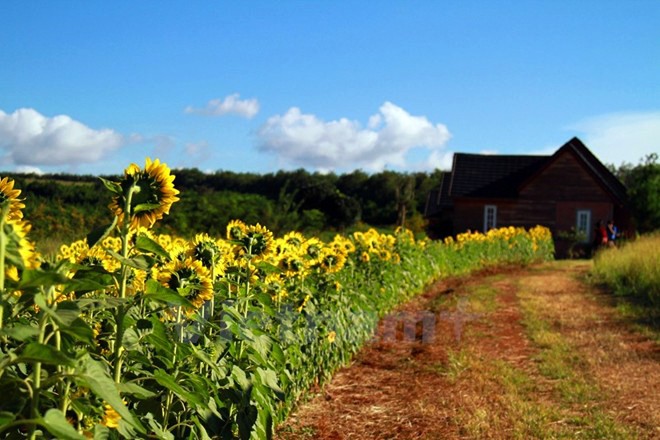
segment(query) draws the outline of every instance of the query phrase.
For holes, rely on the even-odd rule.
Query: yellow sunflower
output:
[[[14,221],[8,221],[5,224],[5,232],[9,239],[7,245],[7,252],[15,256],[20,258],[25,268],[32,269],[39,267],[39,255],[35,249],[35,244],[28,239],[27,235],[31,229],[31,225],[27,221],[21,220],[16,220]]]
[[[304,245],[305,252],[308,257],[314,262],[318,261],[318,260],[321,255],[324,245],[322,241],[314,237],[307,240]]]
[[[283,271],[284,271],[287,278],[300,277],[307,275],[308,268],[305,262],[302,258],[295,255],[291,255],[289,256],[285,256],[279,260],[278,267]]]
[[[328,247],[324,247],[319,260],[319,265],[326,274],[335,273],[341,270],[344,266],[346,262],[346,255],[342,252],[335,249]]]
[[[184,261],[191,256],[191,247],[189,243],[182,244],[171,244],[167,249],[171,260]]]
[[[119,427],[119,423],[122,418],[109,404],[104,404],[104,413],[103,418],[101,422],[102,425],[108,428],[115,428],[115,429]]]
[[[9,200],[9,211],[7,219],[10,220],[19,220],[23,218],[23,214],[22,210],[26,206],[22,203],[22,199],[18,199],[18,198],[22,190],[14,189],[14,180],[5,177],[0,180],[0,205]]]
[[[244,235],[246,231],[246,227],[245,223],[240,220],[234,219],[236,220],[231,220],[228,224],[226,228],[226,238],[229,240],[240,240]]]
[[[203,266],[210,270],[217,267],[221,260],[222,255],[223,255],[218,245],[215,240],[205,233],[199,233],[192,239],[191,253],[193,257],[201,262]]]
[[[263,283],[260,284],[261,289],[270,295],[273,300],[279,303],[288,295],[285,285],[284,281],[280,273],[274,273],[266,276]]]
[[[213,297],[213,286],[209,271],[199,261],[189,258],[184,261],[174,260],[165,266],[158,275],[158,281],[163,285],[171,289],[176,291],[190,301],[195,309],[199,309],[204,303]],[[195,310],[188,310],[187,312],[192,312]]]
[[[292,231],[286,234],[285,234],[283,238],[286,243],[292,247],[297,249],[302,247],[302,246],[305,241],[305,237],[300,233],[296,231]]]
[[[102,266],[107,272],[115,272],[121,267],[120,262],[107,253],[105,249],[109,248],[117,251],[115,241],[108,237],[103,242],[103,246],[94,246],[90,248],[85,239],[76,241],[68,245],[62,245],[56,258],[58,261],[62,260],[66,260],[73,263],[89,266]]]
[[[242,247],[240,253],[252,256],[253,257],[258,257],[265,258],[272,250],[274,241],[272,232],[259,224],[247,226],[244,235],[240,240]]]
[[[124,216],[124,209],[129,189],[134,187],[131,199],[131,214],[130,225],[133,230],[142,227],[151,228],[156,221],[161,219],[163,215],[168,214],[172,204],[178,200],[179,191],[175,189],[173,183],[175,176],[170,174],[170,170],[165,163],[161,163],[157,158],[154,162],[148,157],[143,171],[137,164],[131,164],[125,170],[124,177],[120,183],[123,192],[121,196],[114,197],[109,207],[121,222]],[[139,207],[138,213],[134,211]]]

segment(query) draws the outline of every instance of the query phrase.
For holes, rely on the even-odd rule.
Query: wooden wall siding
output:
[[[555,203],[528,200],[510,201],[496,201],[485,199],[455,200],[453,232],[455,234],[464,232],[469,229],[475,231],[483,231],[484,205],[497,205],[497,227],[513,226],[529,228],[538,225],[546,226],[552,230],[555,226],[556,214]]]
[[[614,206],[612,203],[600,202],[562,202],[557,204],[556,223],[555,228],[552,232],[555,234],[560,231],[568,231],[576,226],[577,214],[577,210],[587,209],[591,211],[591,217],[592,223],[591,228],[593,228],[598,220],[606,221],[613,218],[614,212]]]
[[[549,166],[524,187],[521,190],[519,195],[521,199],[526,199],[552,201],[572,200],[595,201],[610,201],[610,196],[594,179],[592,175],[581,165],[577,162],[577,158],[570,151],[565,151]]]
[[[532,227],[538,225],[546,226],[552,230],[555,226],[556,216],[556,204],[550,201],[530,200],[519,200],[517,204],[513,219],[516,222],[511,224],[515,226]]]
[[[454,234],[461,233],[467,231],[468,229],[474,231],[483,231],[483,224],[484,202],[474,201],[459,202],[455,200],[454,205],[454,223],[453,221]]]

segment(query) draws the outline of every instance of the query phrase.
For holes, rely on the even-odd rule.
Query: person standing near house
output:
[[[618,235],[618,229],[614,224],[613,220],[609,220],[607,224],[606,231],[607,231],[608,245],[613,246],[615,245],[615,241]]]
[[[608,243],[608,236],[606,227],[602,220],[598,220],[595,225],[594,232],[594,238],[592,246],[592,255],[598,249]]]

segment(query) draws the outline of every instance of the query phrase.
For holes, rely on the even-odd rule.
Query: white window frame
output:
[[[576,233],[584,232],[584,242],[589,242],[591,238],[591,226],[592,222],[590,209],[578,209],[576,212],[576,225],[575,229]]]
[[[497,205],[484,205],[484,215],[483,230],[485,234],[489,230],[497,227]],[[490,220],[492,215],[492,223]]]

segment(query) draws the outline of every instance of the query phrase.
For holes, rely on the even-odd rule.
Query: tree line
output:
[[[185,237],[200,232],[223,236],[228,221],[239,219],[251,224],[260,223],[278,234],[293,230],[316,234],[327,231],[335,232],[366,225],[380,227],[403,225],[416,232],[423,232],[425,228],[423,214],[428,192],[440,184],[443,171],[406,173],[390,171],[369,174],[360,170],[342,174],[309,172],[303,169],[264,174],[223,171],[204,173],[197,169],[179,169],[172,172],[176,175],[175,187],[181,191],[180,200],[159,225],[161,232],[175,233]],[[15,187],[22,190],[21,197],[25,199],[25,216],[33,226],[31,237],[37,243],[42,240],[64,242],[84,237],[88,231],[108,223],[110,195],[98,177],[89,175],[53,174],[4,174],[16,181]],[[636,165],[628,163],[609,169],[626,185],[636,227],[640,233],[660,229],[660,165],[657,154],[650,154]],[[117,180],[119,176],[101,176],[106,179]]]
[[[293,230],[317,234],[326,231],[342,231],[363,224],[379,227],[390,227],[404,224],[415,231],[422,231],[424,227],[423,213],[428,191],[440,184],[441,171],[408,173],[387,171],[371,174],[358,170],[343,175],[312,173],[302,169],[263,174],[222,171],[204,173],[196,169],[180,169],[172,171],[176,177],[173,185],[180,191],[179,200],[159,225],[161,232],[174,232],[185,237],[202,231],[214,235],[223,235],[228,222],[234,218],[250,223],[260,223],[278,234]],[[14,179],[26,206],[25,217],[33,225],[32,240],[48,239],[65,241],[81,238],[87,231],[106,224],[111,214],[107,207],[112,198],[98,177],[89,175],[49,174],[4,174]],[[119,176],[100,176],[106,179],[117,180]]]

